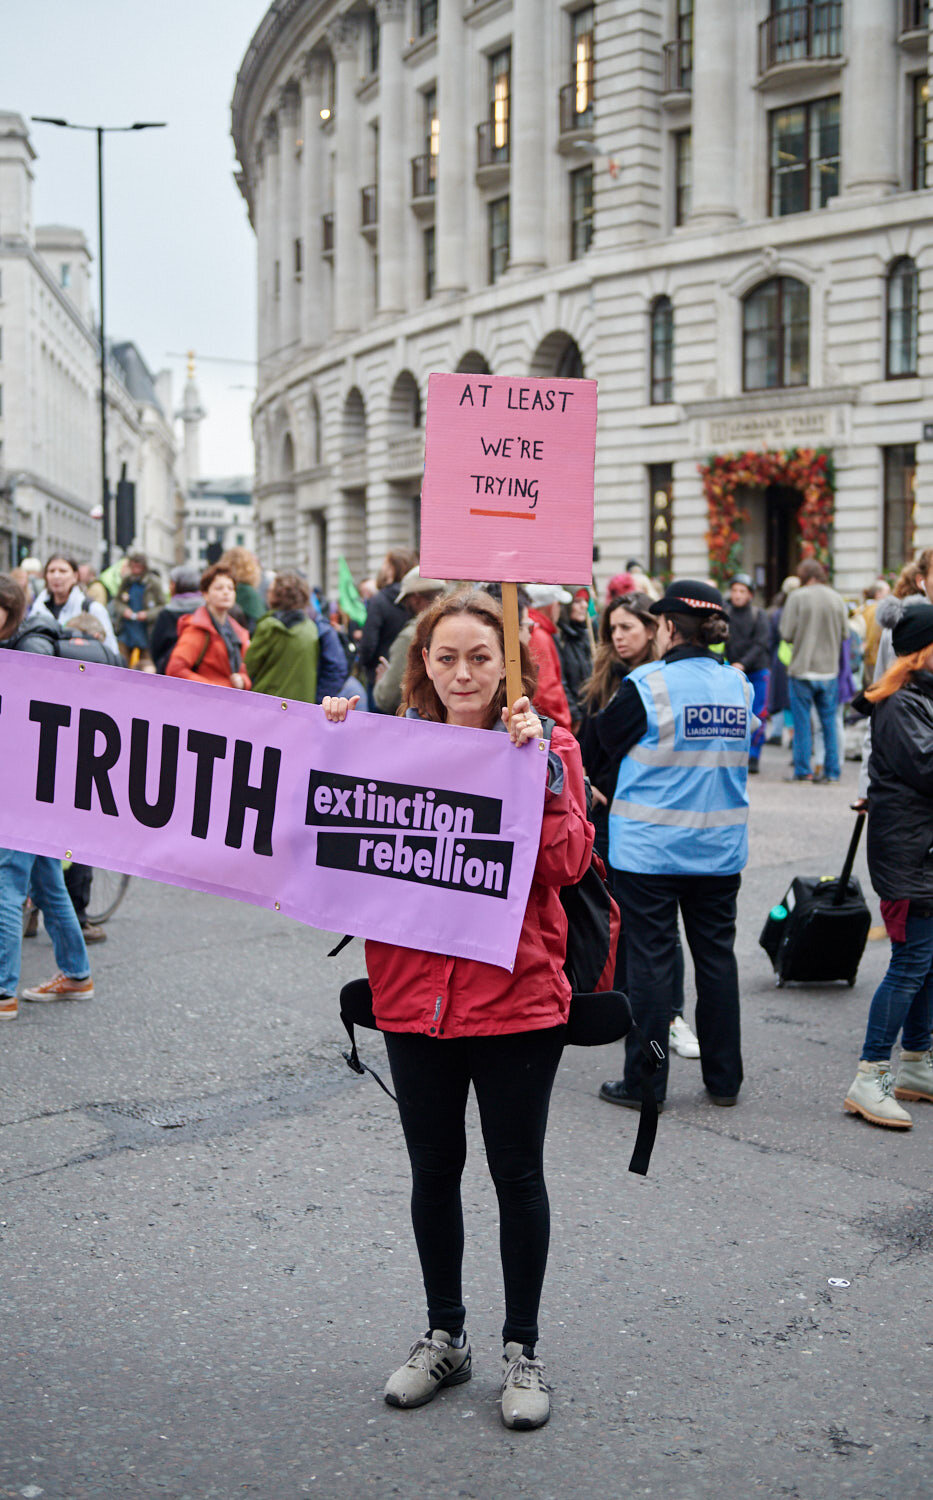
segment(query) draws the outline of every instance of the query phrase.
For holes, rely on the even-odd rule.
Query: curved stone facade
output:
[[[595,377],[600,383],[596,522],[602,580],[635,556],[660,571],[707,573],[707,511],[697,467],[710,453],[813,445],[831,450],[837,479],[834,555],[837,583],[851,589],[933,530],[933,446],[923,439],[923,409],[933,391],[933,233],[926,164],[928,32],[920,7],[849,0],[803,6],[813,23],[798,36],[766,5],[719,1],[615,0],[583,5],[552,0],[276,0],[243,59],[232,106],[239,179],[257,238],[259,383],[254,415],[258,548],[268,565],[297,561],[333,592],[341,553],[357,573],[374,569],[388,546],[417,543],[423,404],[430,370]],[[742,562],[766,585],[796,560],[795,497],[749,494]],[[915,303],[901,316],[891,305],[891,268],[906,257],[914,268]],[[759,306],[773,322],[756,330]]]

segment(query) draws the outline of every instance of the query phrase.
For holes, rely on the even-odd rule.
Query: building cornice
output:
[[[685,418],[729,416],[741,413],[770,412],[803,407],[855,405],[860,399],[860,388],[855,386],[818,387],[809,385],[767,390],[681,404]]]

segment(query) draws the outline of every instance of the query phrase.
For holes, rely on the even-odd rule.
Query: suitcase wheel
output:
[[[785,984],[785,980],[783,974],[776,975],[775,984],[777,988],[782,989]]]

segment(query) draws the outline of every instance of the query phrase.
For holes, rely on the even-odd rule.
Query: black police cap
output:
[[[669,584],[663,597],[650,606],[650,612],[657,615],[675,615],[679,614],[702,618],[719,616],[726,617],[722,595],[714,586],[700,580],[680,579]]]

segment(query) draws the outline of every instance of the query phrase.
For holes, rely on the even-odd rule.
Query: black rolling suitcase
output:
[[[859,812],[840,878],[796,877],[779,905],[773,908],[758,941],[772,959],[778,987],[789,981],[812,983],[845,980],[850,986],[854,984],[871,923],[871,916],[859,883],[851,874],[866,815]]]

